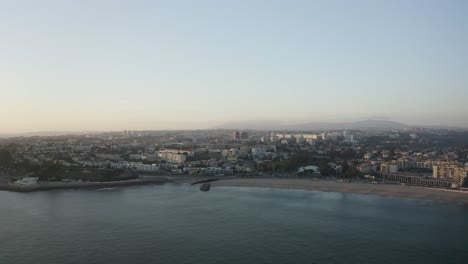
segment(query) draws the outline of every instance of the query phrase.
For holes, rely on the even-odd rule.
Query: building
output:
[[[181,153],[168,150],[163,150],[158,152],[158,157],[167,162],[172,163],[176,163],[181,164],[185,162],[186,160],[186,155],[182,154]]]
[[[221,156],[225,157],[228,156],[234,156],[238,157],[242,155],[242,152],[240,150],[236,149],[228,149],[230,150],[225,149],[227,150],[222,150],[221,152]]]
[[[438,179],[434,178],[424,177],[414,175],[398,174],[394,174],[391,173],[383,175],[383,180],[391,182],[397,182],[412,185],[427,186],[434,187],[451,188],[455,188],[459,186],[458,182],[452,179]]]
[[[354,142],[354,135],[350,134],[346,134],[344,137],[344,141],[349,142]]]
[[[256,146],[251,148],[252,157],[253,156],[257,156],[266,154],[269,152],[275,153],[276,151],[276,145],[259,145],[261,146]]]
[[[319,176],[321,175],[320,172],[319,168],[316,166],[302,166],[304,167],[299,167],[297,173],[301,175]]]
[[[32,185],[37,184],[38,178],[39,177],[23,177],[22,179],[18,180],[15,182],[16,184],[27,185]]]
[[[335,141],[337,140],[337,136],[335,135],[323,132],[321,135],[321,139],[325,141]]]
[[[356,167],[356,169],[362,173],[368,173],[376,170],[376,166],[369,162],[365,162],[358,164]]]
[[[241,137],[241,133],[239,131],[235,131],[234,133],[233,131],[232,138],[234,140],[239,140]]]
[[[433,166],[433,177],[436,178],[454,179],[460,186],[464,183],[467,176],[468,171],[468,167],[461,166],[455,165],[435,165],[437,166]]]
[[[372,158],[372,153],[365,153],[364,158],[364,159],[369,160]]]
[[[118,163],[111,163],[110,166],[111,168],[118,169],[126,169],[138,171],[147,172],[155,172],[159,171],[159,166],[158,166],[155,164],[144,164],[140,162],[120,162]]]
[[[399,166],[397,164],[385,162],[382,162],[380,165],[380,172],[385,173],[394,173],[398,172]]]
[[[238,157],[234,155],[228,155],[225,157],[226,161],[226,162],[231,163],[237,163],[238,161]]]
[[[220,176],[231,175],[233,174],[233,170],[229,168],[213,167],[210,167],[203,169],[202,174],[206,176]]]
[[[185,154],[189,157],[191,157],[195,156],[196,151],[195,150],[187,149],[167,149],[167,151],[174,153]]]
[[[267,148],[265,147],[253,147],[251,150],[252,156],[258,156],[266,154],[267,150]]]

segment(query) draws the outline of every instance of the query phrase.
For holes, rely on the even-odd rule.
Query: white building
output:
[[[267,154],[267,152],[272,152],[272,153],[276,152],[276,145],[261,145],[263,146],[258,146],[251,148],[252,157],[253,156],[258,156]]]
[[[16,184],[27,185],[32,185],[37,184],[38,178],[39,177],[23,177],[22,179],[18,180],[15,182]]]
[[[230,149],[228,150],[222,150],[221,154],[223,157],[230,156],[234,156],[238,157],[242,155],[242,152],[240,150],[236,149]]]
[[[368,173],[374,171],[376,171],[376,165],[374,165],[369,162],[364,162],[360,164],[359,164],[356,166],[357,170],[361,172],[362,173]]]
[[[320,171],[318,167],[316,166],[302,166],[304,167],[299,167],[297,172],[300,173],[311,173],[316,176],[320,176]]]
[[[372,154],[371,153],[367,153],[364,155],[364,159],[368,160],[372,158]]]
[[[158,166],[155,164],[144,164],[140,162],[123,162],[119,163],[111,163],[111,168],[120,169],[126,169],[138,171],[151,172],[155,172],[159,171],[159,166]]]
[[[262,147],[253,147],[251,150],[253,156],[257,156],[265,154],[267,152],[266,148]]]
[[[174,163],[182,164],[183,163],[186,161],[186,157],[185,155],[178,152],[175,152],[167,150],[163,150],[158,152],[158,157],[167,162]]]

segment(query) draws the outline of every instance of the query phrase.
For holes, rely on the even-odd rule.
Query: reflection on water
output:
[[[0,192],[0,263],[231,263],[462,263],[468,256],[465,246],[468,241],[468,206],[412,199],[298,190],[285,190],[262,188],[216,187],[206,194],[191,185],[167,184],[156,186],[141,186],[95,190],[74,190],[27,193]]]

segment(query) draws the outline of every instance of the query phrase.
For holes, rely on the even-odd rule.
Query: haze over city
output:
[[[430,125],[467,127],[468,57],[468,2],[462,1],[125,1],[2,1],[0,5],[0,26],[2,58],[0,62],[0,133],[51,131],[146,129],[190,129],[211,128],[230,121],[275,120],[291,122],[345,122],[365,120],[370,118],[391,120],[411,125]]]
[[[58,263],[63,264],[215,264],[248,263],[451,264],[468,263],[468,0],[31,0],[0,0],[0,264]]]

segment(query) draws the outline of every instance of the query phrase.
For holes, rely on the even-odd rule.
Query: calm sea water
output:
[[[204,193],[189,185],[170,184],[158,186],[143,186],[104,190],[57,191],[26,193],[0,192],[0,264],[21,263],[63,263],[116,263],[296,263],[468,263],[468,207],[464,205],[409,199],[311,191],[228,187],[215,187],[209,192]]]

